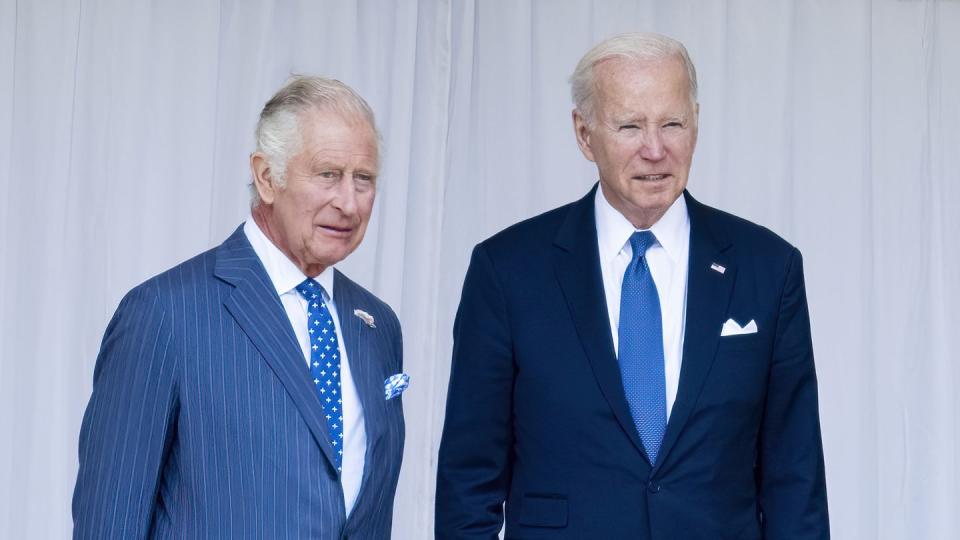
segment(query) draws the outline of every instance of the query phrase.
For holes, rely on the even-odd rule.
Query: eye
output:
[[[632,130],[639,129],[639,126],[635,124],[624,124],[626,125],[621,125],[619,128],[620,131],[628,130]]]
[[[331,170],[321,171],[318,175],[322,178],[329,179],[335,179],[339,177],[339,172]]]
[[[673,121],[665,124],[664,127],[669,128],[682,128],[683,126],[682,122],[677,121]]]

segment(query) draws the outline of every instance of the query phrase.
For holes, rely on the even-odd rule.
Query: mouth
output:
[[[632,179],[647,182],[658,182],[663,180],[671,176],[670,174],[652,174],[648,175],[643,175],[633,176]]]
[[[321,229],[324,232],[329,235],[340,237],[347,237],[353,232],[354,228],[347,226],[323,225],[317,225],[317,228]]]

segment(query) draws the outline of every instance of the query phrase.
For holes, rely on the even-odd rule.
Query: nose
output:
[[[657,161],[661,160],[665,157],[666,153],[661,133],[656,129],[649,129],[644,131],[644,134],[639,151],[640,156],[645,160],[650,161]]]
[[[354,178],[352,174],[345,174],[336,185],[336,192],[332,202],[334,207],[338,209],[343,214],[347,216],[354,216],[357,212],[357,196],[355,182]]]

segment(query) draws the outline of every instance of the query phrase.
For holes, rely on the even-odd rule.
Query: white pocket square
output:
[[[751,319],[746,325],[742,327],[733,319],[728,319],[723,325],[721,332],[721,337],[743,335],[757,333],[758,329],[755,321]]]

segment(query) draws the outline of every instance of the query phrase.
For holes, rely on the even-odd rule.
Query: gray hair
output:
[[[655,60],[673,57],[680,59],[686,70],[688,77],[690,98],[692,103],[696,103],[698,87],[695,67],[682,43],[669,37],[653,33],[627,33],[614,36],[599,43],[592,48],[581,58],[569,80],[571,87],[571,92],[576,108],[590,125],[595,121],[594,96],[596,89],[596,81],[594,77],[594,69],[599,63],[612,58],[624,58],[636,60]]]
[[[380,136],[375,124],[373,111],[364,99],[349,86],[337,80],[317,76],[292,75],[265,105],[260,114],[255,133],[256,151],[265,155],[271,169],[273,180],[279,186],[284,186],[287,162],[299,151],[302,144],[299,121],[302,114],[311,109],[337,112],[349,116],[358,116],[368,123],[378,143],[378,152],[380,148]],[[255,185],[251,184],[251,207],[257,206],[260,201]]]

